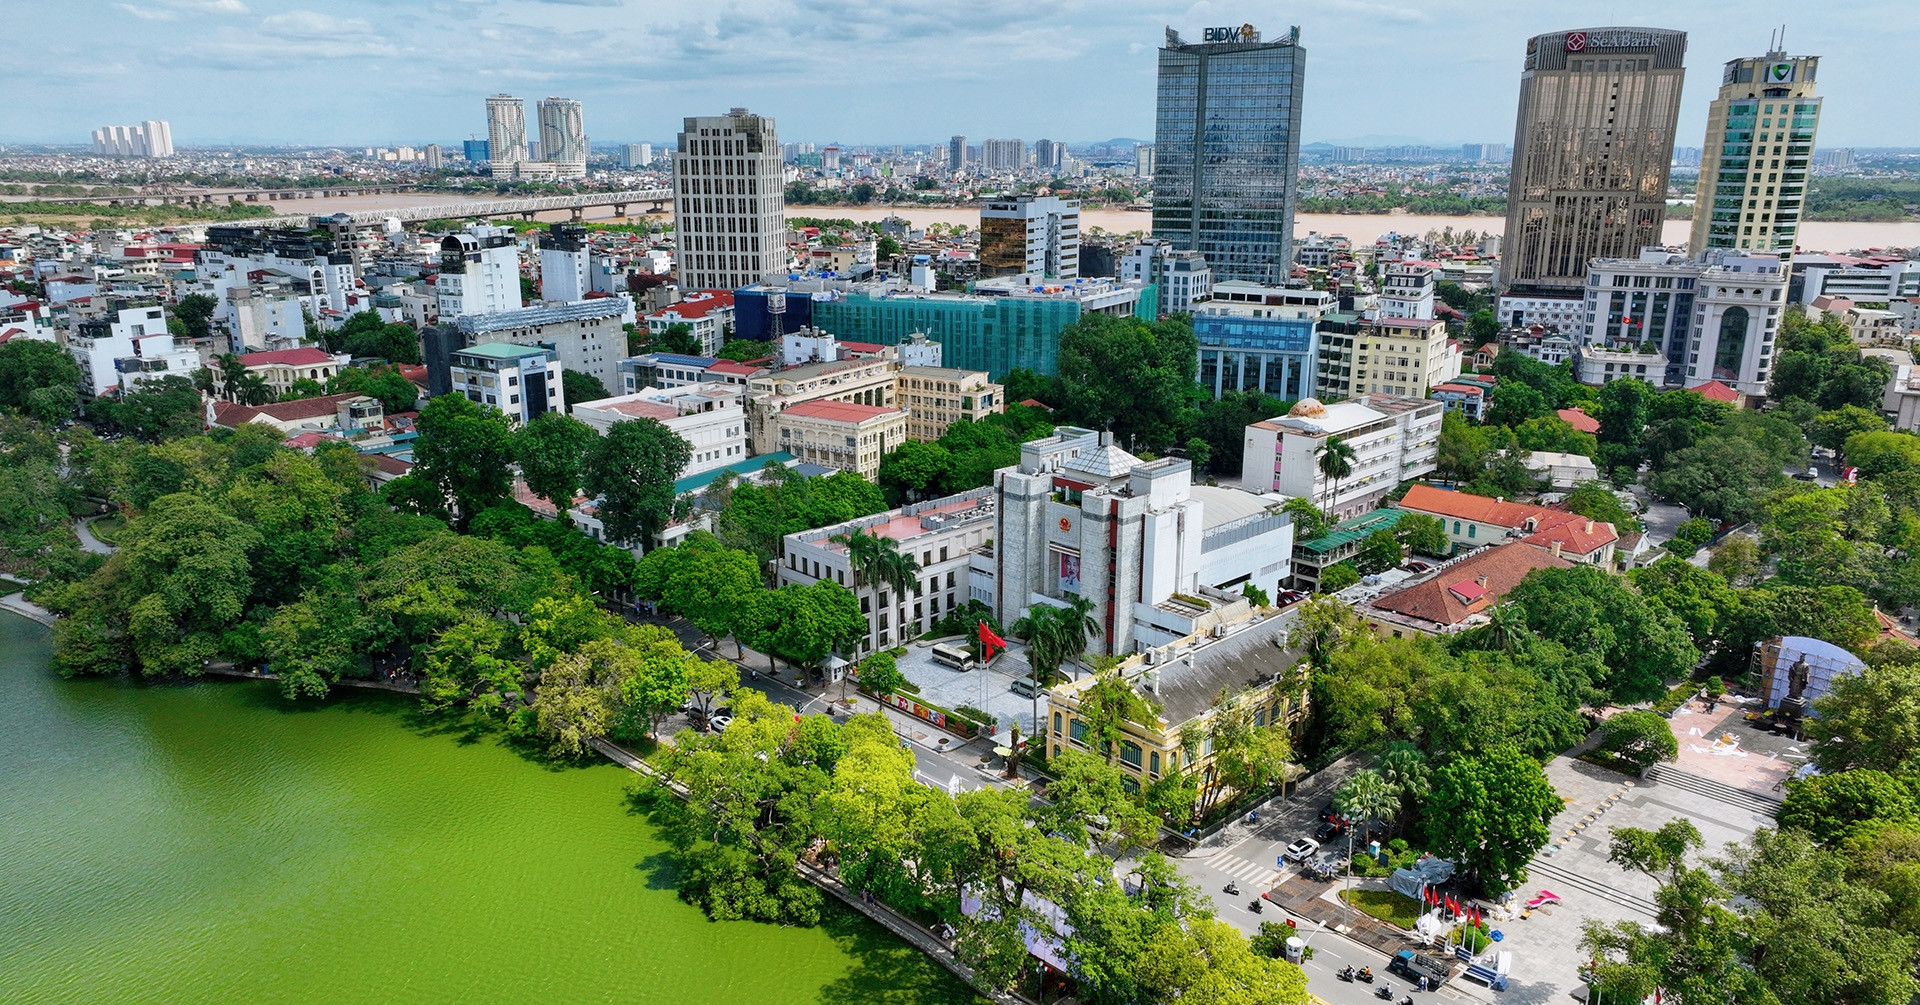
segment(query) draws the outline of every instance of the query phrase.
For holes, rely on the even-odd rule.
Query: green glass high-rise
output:
[[[1814,93],[1818,56],[1791,56],[1776,49],[1761,57],[1736,59],[1725,63],[1720,91],[1710,106],[1689,248],[1696,256],[1710,248],[1736,248],[1776,254],[1789,261],[1795,249],[1822,100]]]
[[[1263,42],[1254,26],[1206,28],[1203,42],[1189,43],[1170,27],[1159,55],[1152,235],[1204,255],[1216,280],[1236,279],[1280,285],[1291,276],[1293,219],[1297,200],[1297,171],[1305,56],[1296,26],[1277,41]]]

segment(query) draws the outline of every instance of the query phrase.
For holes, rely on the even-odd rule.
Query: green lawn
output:
[[[1417,900],[1389,890],[1356,890],[1341,894],[1352,906],[1365,913],[1403,929],[1412,930],[1421,910]]]

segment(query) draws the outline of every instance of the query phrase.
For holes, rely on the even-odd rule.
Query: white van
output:
[[[1037,697],[1042,689],[1036,684],[1032,677],[1016,677],[1010,682],[1009,690],[1022,697],[1029,698]]]
[[[975,660],[967,649],[944,644],[934,644],[931,648],[931,658],[935,662],[963,672],[972,670],[975,666]]]

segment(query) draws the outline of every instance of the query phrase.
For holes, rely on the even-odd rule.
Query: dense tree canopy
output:
[[[1058,368],[1062,391],[1061,419],[1079,426],[1113,431],[1118,444],[1138,450],[1160,450],[1178,441],[1187,423],[1198,360],[1198,343],[1184,315],[1150,324],[1134,318],[1090,313],[1061,333]]]

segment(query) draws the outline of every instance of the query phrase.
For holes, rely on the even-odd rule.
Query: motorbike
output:
[[[1391,985],[1383,984],[1375,991],[1375,997],[1389,1001],[1393,999],[1394,993]]]
[[[1257,914],[1262,912],[1262,901],[1257,898],[1249,902],[1248,909],[1252,912]]]
[[[1413,999],[1411,995],[1404,995],[1398,1005],[1413,1005]]]
[[[1228,895],[1238,896],[1241,892],[1236,883],[1230,881],[1224,888],[1224,892]]]
[[[1336,973],[1340,981],[1352,983],[1355,978],[1354,976],[1355,972],[1353,967],[1349,966]]]
[[[1374,979],[1374,975],[1369,967],[1363,967],[1358,971],[1357,976],[1360,981],[1368,983],[1372,983]]]

